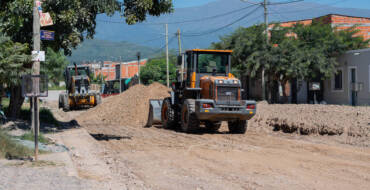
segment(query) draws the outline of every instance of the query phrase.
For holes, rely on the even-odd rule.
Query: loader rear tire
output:
[[[229,121],[228,124],[229,132],[233,134],[244,134],[246,132],[247,128],[247,121],[245,120],[239,120],[235,121]]]
[[[200,123],[195,113],[195,100],[191,99],[188,99],[187,101],[186,99],[182,107],[181,118],[181,128],[183,132],[190,133],[195,133],[199,128]]]
[[[217,122],[207,121],[205,123],[206,128],[209,132],[214,133],[218,131],[221,126],[221,122]]]
[[[176,127],[177,121],[175,117],[175,110],[174,110],[172,105],[171,104],[171,99],[169,98],[165,98],[162,104],[161,113],[161,117],[163,128],[168,129]]]

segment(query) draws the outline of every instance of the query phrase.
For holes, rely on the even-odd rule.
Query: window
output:
[[[229,56],[226,54],[205,53],[199,53],[198,56],[197,72],[200,73],[211,73],[215,70],[216,73],[226,73],[226,70],[228,66],[228,62]]]
[[[343,89],[343,69],[341,68],[339,69],[337,69],[337,71],[334,75],[332,82],[332,90],[335,91],[342,91]]]
[[[338,70],[336,74],[335,74],[334,89],[337,90],[341,90],[342,88],[342,70]]]

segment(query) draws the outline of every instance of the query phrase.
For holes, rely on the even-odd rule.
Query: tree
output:
[[[142,83],[147,85],[152,83],[154,82],[158,82],[163,84],[166,85],[167,78],[166,75],[167,70],[166,61],[165,57],[160,57],[158,58],[150,59],[146,65],[147,66],[141,67],[140,78],[142,82]],[[176,79],[176,67],[174,63],[176,63],[176,56],[172,56],[170,57],[169,66],[169,76],[170,82],[174,82]]]
[[[24,99],[21,95],[21,89],[17,87],[20,81],[19,76],[26,73],[29,70],[24,66],[30,62],[31,57],[27,55],[28,51],[28,47],[27,44],[15,43],[8,37],[4,36],[5,35],[0,35],[0,83],[2,91],[6,86],[11,93],[11,99],[14,99],[10,103],[8,110],[8,115],[13,116],[17,114],[16,111],[20,109]],[[17,99],[13,97],[22,97]],[[0,101],[1,103],[1,96]],[[3,94],[3,92],[0,93]]]
[[[346,51],[356,49],[367,48],[370,40],[364,40],[362,36],[355,36],[359,31],[355,29],[355,26],[344,30],[339,30],[329,24],[326,24],[320,21],[318,21],[306,26],[299,24],[297,24],[290,28],[290,31],[296,34],[297,41],[299,41],[298,50],[303,51],[302,61],[305,62],[303,69],[304,79],[308,81],[313,81],[324,80],[332,76],[332,74],[336,72],[336,67],[338,64],[337,57]]]
[[[44,74],[48,75],[49,82],[50,82],[54,85],[59,85],[59,81],[64,81],[63,73],[65,69],[65,68],[69,63],[64,55],[60,52],[56,52],[52,49],[51,48],[47,48],[46,55],[46,60],[45,62],[41,62],[41,73]]]
[[[119,11],[124,18],[125,16],[127,24],[133,24],[144,21],[148,15],[158,16],[163,13],[168,13],[172,11],[172,0],[124,0],[123,3],[119,0],[98,0],[94,1],[90,0],[49,0],[42,3],[43,12],[49,12],[54,22],[53,26],[44,27],[43,29],[55,31],[55,41],[42,41],[42,49],[49,47],[58,53],[62,48],[65,55],[70,55],[72,50],[86,38],[93,38],[95,33],[96,21],[96,15],[105,13],[110,16]],[[32,36],[33,34],[32,30],[33,22],[32,16],[33,8],[33,0],[0,0],[0,32],[9,36],[12,41],[27,45],[29,54],[31,51]],[[22,96],[12,96],[11,102],[15,101],[19,102],[23,102]],[[20,85],[14,85],[14,88],[20,91]],[[18,109],[11,113],[19,113]],[[17,115],[11,115],[12,118]],[[15,79],[20,79],[19,76]]]
[[[238,71],[240,75],[244,75],[252,73],[253,76],[255,76],[257,71],[261,69],[262,64],[260,64],[261,60],[257,66],[252,70],[247,70],[248,58],[254,53],[259,52],[263,52],[267,47],[265,46],[266,42],[265,36],[263,33],[265,29],[263,25],[255,25],[248,28],[240,28],[231,34],[225,36],[221,38],[220,42],[211,44],[212,49],[233,49],[232,60],[232,66]]]
[[[312,81],[323,80],[331,76],[335,73],[335,69],[338,64],[337,56],[348,50],[368,47],[369,41],[364,41],[362,37],[356,36],[357,31],[354,27],[346,30],[339,31],[329,24],[325,24],[321,22],[315,22],[310,25],[302,25],[298,24],[288,28],[275,24],[272,30],[270,39],[271,45],[266,45],[265,36],[263,33],[263,25],[257,25],[247,28],[240,28],[230,35],[221,38],[221,41],[212,45],[216,49],[233,49],[233,64],[238,68],[241,75],[247,74],[252,77],[257,77],[263,67],[265,72],[269,79],[268,82],[269,89],[272,89],[275,81],[279,81],[284,88],[287,82],[296,78]]]

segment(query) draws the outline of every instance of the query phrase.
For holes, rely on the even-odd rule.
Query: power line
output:
[[[246,14],[234,21],[228,24],[216,29],[212,30],[199,33],[188,34],[184,34],[182,35],[186,37],[197,36],[207,35],[213,33],[214,33],[221,30],[226,28],[238,22],[239,22],[244,19],[256,12],[261,6],[259,6],[257,7],[250,12]]]
[[[162,51],[166,48],[166,43],[165,45],[153,53],[154,54],[160,53]],[[172,36],[168,42],[168,44],[171,44],[176,38],[176,36],[173,36],[173,38]]]
[[[302,9],[290,11],[286,11],[278,13],[272,13],[275,14],[286,14],[297,13],[301,12],[310,11],[313,9],[320,9],[327,8],[322,6],[333,6],[337,4],[342,3],[346,1],[349,1],[347,0],[337,0],[337,1],[332,3],[326,4],[321,4],[316,6],[304,8]]]
[[[252,7],[257,5],[255,4],[249,6],[234,10],[220,14],[207,17],[200,18],[196,19],[179,21],[170,22],[160,23],[139,23],[142,25],[156,25],[173,24],[179,24],[195,22],[201,22],[207,20],[209,20],[225,16],[237,13]],[[99,22],[112,23],[119,24],[123,24],[126,22],[118,21],[117,21],[99,20],[95,20]]]
[[[304,1],[305,0],[291,0],[293,1],[288,1],[280,2],[271,3],[269,2],[265,4],[267,5],[278,5],[287,4],[296,3]],[[240,1],[244,2],[254,5],[263,5],[266,3],[261,2],[257,3],[248,1],[249,0],[242,0]]]

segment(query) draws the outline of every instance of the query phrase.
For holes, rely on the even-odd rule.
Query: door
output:
[[[357,105],[357,92],[355,88],[357,81],[357,69],[355,68],[349,68],[349,78],[350,86],[349,84],[350,88],[349,90],[350,100],[350,104],[354,106]]]

